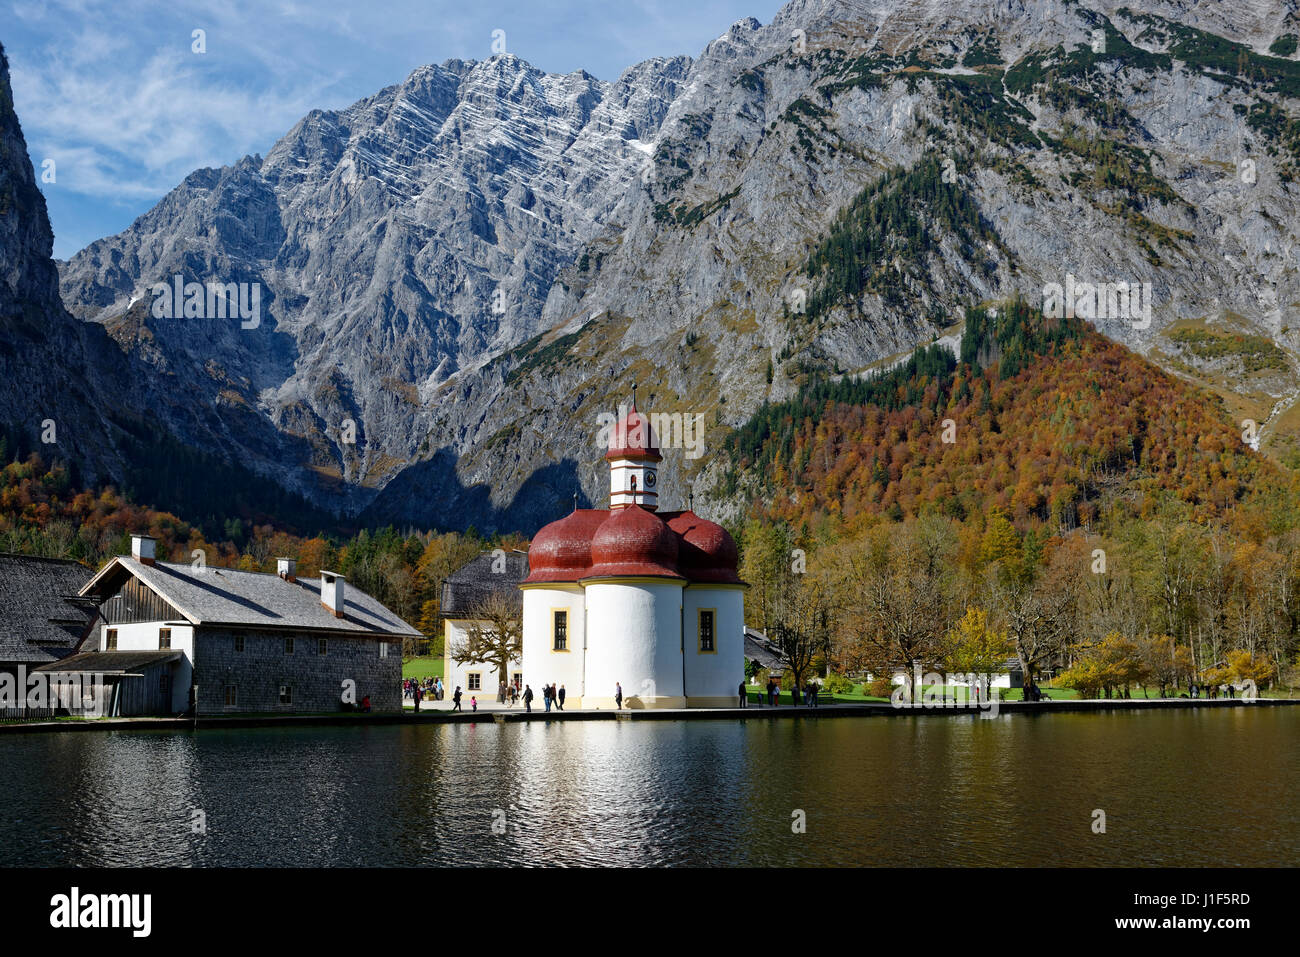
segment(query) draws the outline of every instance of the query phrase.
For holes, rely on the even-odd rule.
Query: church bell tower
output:
[[[635,389],[630,409],[619,419],[610,436],[606,458],[610,465],[610,509],[617,509],[635,504],[652,511],[657,510],[657,466],[662,457],[656,445],[649,417],[636,410]]]

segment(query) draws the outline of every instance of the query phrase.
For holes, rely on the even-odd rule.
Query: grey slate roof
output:
[[[78,654],[35,668],[33,672],[64,674],[128,674],[151,665],[179,659],[181,655],[181,650],[147,650],[143,651],[97,651]]]
[[[455,571],[443,582],[440,609],[442,617],[455,618],[467,616],[482,600],[495,591],[502,592],[521,608],[523,599],[518,586],[529,574],[527,552],[513,550],[505,554],[504,566],[501,571],[493,571],[495,557],[492,552],[484,552]]]
[[[86,602],[72,600],[91,576],[91,571],[77,562],[0,553],[0,662],[36,664],[57,660],[72,653],[95,617],[95,608]]]
[[[757,660],[762,668],[769,670],[783,670],[785,666],[784,658],[782,654],[774,645],[770,645],[762,633],[745,628],[744,656],[747,660],[752,659]]]
[[[337,618],[322,605],[319,579],[300,579],[290,583],[273,574],[234,570],[209,566],[199,571],[190,565],[160,562],[148,566],[128,556],[119,556],[103,568],[83,590],[84,594],[112,595],[130,575],[134,575],[172,604],[191,624],[295,630],[314,630],[420,638],[420,633],[375,599],[349,583],[344,585],[344,618]]]

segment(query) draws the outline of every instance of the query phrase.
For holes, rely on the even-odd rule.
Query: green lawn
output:
[[[442,677],[444,670],[444,659],[440,657],[416,657],[403,660],[403,679],[410,678],[423,679],[427,677]]]
[[[1040,685],[1040,689],[1045,698],[1053,700],[1066,700],[1078,698],[1078,693],[1072,689],[1053,688]],[[1000,689],[1000,700],[1011,701],[1024,701],[1023,689],[1005,689]],[[1142,696],[1134,690],[1133,697]]]
[[[889,699],[866,696],[855,694],[836,694],[832,696],[834,702],[843,703],[883,702],[888,703]],[[748,685],[749,703],[756,704],[760,702],[766,707],[767,699],[764,686]],[[778,697],[779,705],[790,706],[794,704],[791,691],[780,691]],[[797,704],[803,704],[801,697]]]

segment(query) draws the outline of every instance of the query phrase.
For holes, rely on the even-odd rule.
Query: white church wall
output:
[[[693,707],[732,707],[738,704],[738,687],[744,676],[744,593],[741,588],[692,585],[684,588],[682,617],[685,640],[687,705]],[[706,609],[714,611],[715,652],[700,651],[699,631],[700,611]]]
[[[531,686],[535,695],[534,708],[544,708],[542,689],[547,684],[564,685],[566,693],[565,708],[572,709],[583,707],[584,646],[587,640],[586,618],[583,589],[575,584],[557,584],[546,587],[529,587],[522,589],[524,642],[523,671],[525,683]],[[554,649],[554,616],[557,611],[568,611],[567,651]]]
[[[584,707],[613,708],[616,682],[622,684],[625,708],[684,707],[681,635],[682,583],[629,580],[614,583],[594,582],[586,586],[588,633],[586,688]]]

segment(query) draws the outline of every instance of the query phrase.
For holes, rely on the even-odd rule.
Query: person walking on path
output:
[[[747,707],[747,690],[745,681],[742,680],[739,685],[738,693],[739,697],[739,707],[743,708]]]
[[[477,700],[476,696],[471,696],[471,704],[472,712],[477,712]]]
[[[534,694],[530,686],[526,685],[523,697],[525,707],[527,712],[531,713],[531,703],[534,698]]]
[[[444,689],[441,677],[438,677],[435,684],[434,693],[435,700],[442,700],[444,695]]]
[[[559,687],[557,694],[558,710],[563,711],[565,699],[566,699],[566,691],[564,686],[562,683]]]
[[[616,706],[616,710],[621,709],[623,698],[623,693],[620,682],[616,682],[616,691],[615,696]]]
[[[549,685],[544,685],[543,688],[544,703],[546,712],[550,712],[552,703],[551,688]]]
[[[510,707],[514,706],[518,703],[519,695],[519,691],[517,686],[512,684],[510,687]]]
[[[417,714],[420,710],[421,701],[424,693],[417,683],[413,691],[414,710]]]
[[[501,680],[499,683],[498,694],[498,702],[504,704],[506,701],[507,686],[505,681]]]
[[[455,689],[453,696],[453,706],[452,711],[462,711],[461,704],[462,692],[458,685]]]

